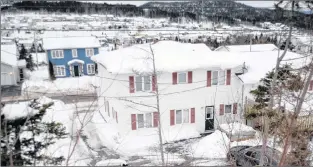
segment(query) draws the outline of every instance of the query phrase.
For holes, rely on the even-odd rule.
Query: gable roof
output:
[[[66,49],[83,48],[96,48],[100,47],[100,45],[99,40],[98,40],[94,37],[62,37],[60,38],[44,38],[43,41],[43,45],[44,49],[48,50],[55,49]]]
[[[215,49],[215,51],[219,51],[223,49],[221,48],[225,48],[228,51],[240,52],[255,52],[270,51],[274,51],[279,49],[273,44],[254,44],[252,45],[251,46],[251,51],[250,50],[250,45],[229,45],[221,46]]]
[[[270,71],[275,67],[278,51],[254,52],[213,52],[209,49],[201,46],[197,44],[181,43],[173,41],[161,41],[151,45],[154,54],[157,71],[164,72],[173,72],[186,71],[196,69],[220,68],[224,69],[231,68],[235,68],[245,63],[248,68],[248,73],[241,76],[245,83],[256,83]],[[149,44],[143,44],[141,45],[135,45],[127,48],[123,48],[118,50],[104,53],[106,55],[99,54],[91,57],[92,60],[103,65],[108,72],[123,74],[131,74],[135,71],[145,73],[151,73],[152,67],[153,67],[151,59],[152,54],[151,53]],[[285,59],[304,57],[292,52],[287,52]],[[295,59],[293,62],[297,65],[303,65],[303,59]]]

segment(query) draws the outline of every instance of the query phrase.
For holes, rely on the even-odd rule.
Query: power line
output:
[[[117,31],[121,32],[122,31],[134,31],[138,32],[138,29],[90,29],[72,30],[50,29],[33,29],[35,28],[30,29],[26,29],[20,28],[22,29],[14,28],[1,28],[1,31],[12,31],[16,30],[23,31],[59,31],[64,32],[83,31],[88,31],[92,32],[93,31],[98,32],[102,32],[109,31],[107,32],[113,31],[113,32]],[[255,32],[253,31],[260,32],[287,32],[290,30],[272,30],[268,29],[250,30],[243,30],[245,29],[240,30],[236,30],[220,29],[215,29],[199,30],[191,29],[189,30],[179,29],[179,31],[185,32],[183,31],[194,32],[248,32]],[[140,31],[152,31],[163,32],[161,31],[168,32],[177,32],[178,30],[178,28],[176,29],[144,29]]]

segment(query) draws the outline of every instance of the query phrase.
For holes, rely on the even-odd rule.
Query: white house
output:
[[[272,51],[276,51],[279,49],[273,44],[254,44],[250,45],[229,45],[221,46],[215,49],[214,51],[221,51],[238,52],[257,52]]]
[[[10,44],[12,45],[1,45],[1,86],[15,85],[23,79],[23,70],[26,66],[26,61],[24,60],[18,60],[19,53],[15,44]]]
[[[157,80],[160,99],[160,108],[162,129],[169,129],[180,126],[191,126],[201,133],[204,133],[216,129],[219,124],[236,121],[241,121],[243,97],[249,91],[244,87],[247,82],[248,88],[253,87],[263,76],[275,66],[277,52],[272,51],[266,52],[239,53],[223,52],[213,52],[202,44],[189,44],[170,41],[161,41],[151,45],[153,55],[150,49],[150,44],[136,45],[129,47],[106,53],[105,55],[96,55],[90,58],[98,64],[98,78],[99,76],[98,101],[100,107],[105,111],[112,121],[116,121],[121,134],[146,132],[155,129],[158,125],[159,115],[156,108],[156,99],[155,95],[157,87],[156,82]],[[152,75],[153,68],[152,55],[155,57],[155,64],[157,72],[157,76]],[[298,54],[288,53],[286,57],[294,57]],[[266,63],[262,64],[265,59]]]

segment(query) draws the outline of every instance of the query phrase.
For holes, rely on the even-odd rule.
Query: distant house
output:
[[[17,85],[19,82],[23,80],[24,76],[24,70],[26,66],[26,61],[24,60],[18,60],[19,53],[15,44],[6,45],[2,44],[1,45],[1,86]]]
[[[273,44],[252,44],[251,46],[249,45],[229,45],[221,46],[215,49],[214,51],[221,51],[238,52],[256,52],[273,51],[278,50],[278,48]]]
[[[196,44],[182,43],[171,41],[160,41],[151,45],[155,59],[155,63],[157,74],[154,76],[152,72],[153,68],[152,55],[149,44],[136,45],[106,53],[106,57],[100,54],[92,57],[91,59],[98,63],[99,88],[97,93],[99,94],[98,103],[106,113],[109,121],[116,121],[118,129],[121,135],[149,133],[155,131],[161,121],[163,130],[169,130],[186,126],[190,126],[201,133],[211,132],[218,128],[219,124],[239,121],[243,121],[243,109],[245,98],[249,93],[251,87],[259,82],[260,78],[264,77],[266,73],[275,67],[277,51],[245,53],[219,52],[213,52],[203,44]],[[160,99],[160,109],[161,115],[157,112],[156,105],[156,92],[157,88]],[[286,58],[300,56],[294,53],[288,52]]]
[[[43,46],[46,51],[47,58],[49,63],[53,64],[53,70],[55,77],[59,78],[64,77],[76,77],[84,75],[94,75],[96,71],[96,67],[94,62],[90,60],[90,57],[94,55],[99,53],[99,49],[100,45],[99,41],[94,37],[65,37],[61,38],[47,38],[43,39]]]

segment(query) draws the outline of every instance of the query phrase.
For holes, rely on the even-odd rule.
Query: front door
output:
[[[214,128],[214,106],[206,106],[205,111],[205,128],[206,132],[208,130],[213,130]]]
[[[23,81],[24,79],[23,69],[19,69],[20,77],[20,81]]]
[[[79,76],[79,66],[75,65],[74,68],[74,76]]]

